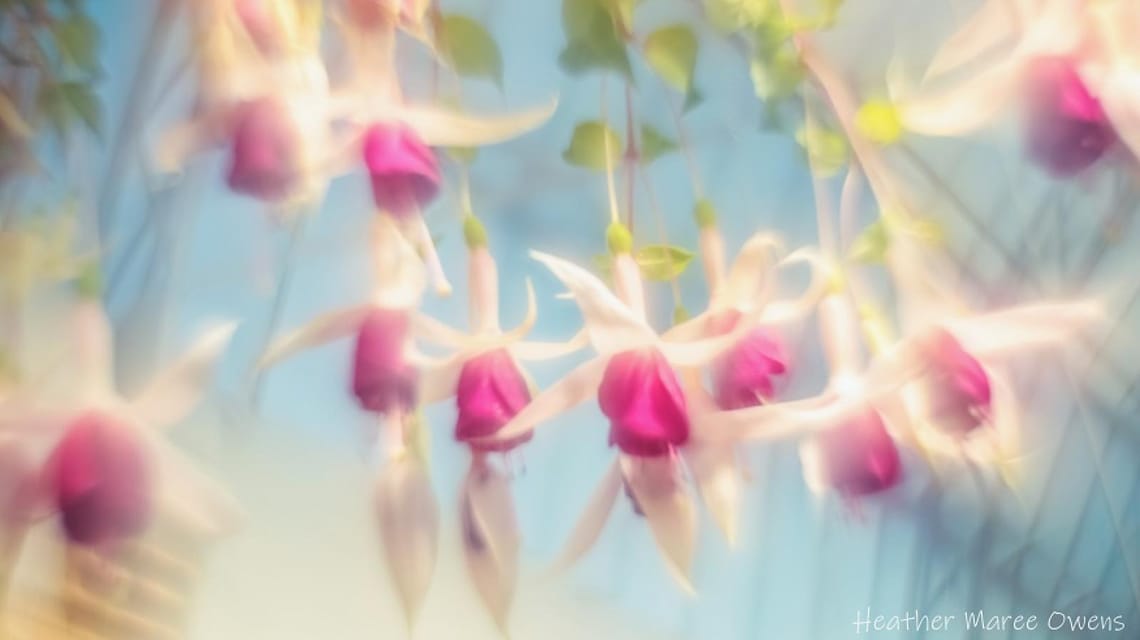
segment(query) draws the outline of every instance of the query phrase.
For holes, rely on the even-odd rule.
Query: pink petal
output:
[[[457,441],[470,443],[473,448],[482,450],[507,451],[530,439],[533,435],[529,432],[506,442],[481,442],[477,439],[492,436],[524,408],[531,400],[530,390],[510,354],[504,347],[478,355],[465,363],[460,374],[456,395],[458,415],[455,431],[455,437]]]
[[[428,474],[421,461],[414,455],[400,455],[390,460],[380,474],[375,491],[376,506],[381,538],[390,576],[402,605],[408,627],[412,628],[430,585],[437,558],[439,520],[438,507]]]
[[[598,401],[603,414],[611,421],[610,441],[627,454],[644,457],[667,455],[674,448],[685,444],[689,437],[689,422],[685,398],[676,374],[660,351],[651,348],[621,352],[611,357],[598,390]]]
[[[370,177],[374,202],[378,208],[398,217],[405,217],[426,207],[438,195],[440,179],[437,161],[432,150],[425,145],[414,130],[403,124],[373,124],[365,133],[363,141],[363,159]]]

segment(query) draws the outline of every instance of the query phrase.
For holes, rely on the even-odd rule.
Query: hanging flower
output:
[[[753,330],[712,364],[712,382],[716,404],[723,409],[735,409],[758,405],[772,400],[775,394],[775,379],[787,374],[787,356],[783,345],[774,331],[762,327]]]
[[[620,452],[612,471],[607,475],[567,545],[560,564],[569,565],[591,547],[624,485],[628,488],[638,511],[643,513],[671,572],[685,589],[691,590],[688,577],[695,543],[696,514],[682,482],[678,456],[664,455],[687,443],[693,408],[686,402],[676,370],[706,365],[740,337],[735,333],[706,340],[676,342],[664,340],[646,323],[643,291],[639,266],[622,243],[614,243],[613,274],[620,299],[587,270],[544,253],[532,252],[532,256],[550,269],[569,289],[586,319],[586,333],[598,355],[573,371],[539,395],[497,434],[495,441],[506,441],[531,432],[536,426],[595,395],[611,424],[610,439]]]
[[[228,324],[210,332],[175,363],[152,378],[139,395],[127,401],[116,393],[111,382],[111,348],[109,323],[98,300],[83,298],[68,309],[69,333],[64,341],[70,352],[63,397],[54,399],[49,408],[31,404],[11,409],[12,415],[5,415],[6,431],[31,454],[35,465],[43,469],[38,490],[50,495],[60,514],[64,533],[71,542],[109,550],[118,542],[143,532],[159,502],[206,531],[218,533],[234,525],[239,509],[226,491],[200,472],[180,451],[164,442],[156,431],[180,421],[195,405],[235,327]],[[45,460],[38,457],[40,451],[51,453]]]
[[[77,418],[69,427],[53,453],[48,468],[55,504],[60,514],[64,532],[72,543],[100,547],[137,536],[147,528],[154,510],[151,463],[142,443],[131,428],[106,415],[88,413]]]
[[[403,356],[404,345],[408,342],[409,317],[405,311],[379,308],[370,309],[362,320],[356,340],[352,386],[354,394],[363,408],[380,414],[394,410],[408,411],[416,406],[416,370]]]
[[[1031,158],[1056,177],[1069,177],[1090,167],[1110,149],[1120,133],[1128,142],[1135,120],[1129,115],[1136,112],[1135,71],[1128,68],[1128,56],[1115,32],[1130,19],[1128,3],[1088,3],[1071,0],[1046,0],[1029,12],[1025,7],[995,0],[985,4],[959,31],[950,37],[931,63],[923,88],[909,92],[897,80],[892,86],[903,122],[908,129],[931,135],[956,135],[978,129],[996,117],[1009,103],[1021,103],[1025,115],[1026,147]],[[984,56],[1012,37],[1015,41],[1011,50],[964,80],[933,89],[935,82]]]
[[[403,125],[377,124],[367,129],[364,135],[363,148],[364,162],[370,177],[374,202],[379,209],[401,218],[422,210],[438,195],[440,179],[438,165],[433,151],[422,142],[414,131]]]
[[[902,467],[898,450],[879,413],[868,408],[842,421],[839,425],[815,436],[809,445],[804,447],[802,454],[806,482],[815,490],[831,489],[846,497],[862,497],[890,489],[902,479]]]
[[[300,156],[302,142],[298,123],[291,118],[288,105],[279,99],[268,97],[254,100],[242,106],[235,117],[233,133],[230,143],[230,162],[226,182],[233,191],[265,201],[272,202],[285,199],[294,192],[303,176],[303,160]]]
[[[936,328],[919,345],[923,358],[928,364],[927,373],[920,382],[924,401],[935,427],[952,434],[965,435],[990,421],[992,395],[989,376],[977,359],[965,351],[959,342],[946,329]]]

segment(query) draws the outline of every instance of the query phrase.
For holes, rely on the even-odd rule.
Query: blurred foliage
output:
[[[639,157],[642,164],[648,165],[661,156],[674,152],[679,148],[677,142],[648,124],[643,124],[641,128],[640,151]]]
[[[627,16],[631,19],[635,0],[563,0],[562,11],[563,26],[567,44],[559,56],[559,64],[568,74],[577,75],[594,71],[614,71],[632,81],[632,69],[625,43],[626,35]]]
[[[45,130],[64,140],[79,126],[95,135],[100,135],[102,124],[102,108],[94,86],[103,73],[98,64],[99,30],[79,0],[0,0],[0,77],[4,78],[0,95],[0,179],[38,166],[33,157],[34,139]]]
[[[468,17],[453,14],[442,16],[437,43],[442,53],[457,73],[466,76],[489,78],[501,87],[503,76],[503,63],[499,46],[483,25]]]
[[[644,48],[646,60],[652,69],[669,85],[687,96],[694,91],[694,80],[699,44],[690,26],[680,24],[660,28],[649,35],[645,41]]]

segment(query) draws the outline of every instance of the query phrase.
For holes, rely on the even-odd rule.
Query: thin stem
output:
[[[608,133],[607,84],[604,76],[601,81],[601,123],[604,128],[602,136],[604,148],[605,169],[609,202],[611,223],[619,223],[620,219],[613,173],[613,164]]]
[[[284,260],[275,293],[270,310],[268,322],[262,340],[261,347],[255,357],[259,357],[269,346],[280,324],[291,285],[306,223],[311,212],[301,211],[293,223],[284,254]],[[252,386],[252,402],[255,407],[260,404],[263,388],[263,372],[259,371],[254,374]]]
[[[663,245],[668,245],[667,230],[664,221],[664,216],[657,199],[655,189],[647,172],[643,171],[639,173],[646,190],[647,196],[657,224],[660,238]],[[678,278],[675,274],[670,280],[670,286],[675,309],[681,306],[681,295]]]
[[[465,163],[460,163],[460,194],[461,216],[475,216],[475,211],[472,202],[470,179],[468,168]]]
[[[626,132],[627,142],[624,160],[626,171],[626,188],[627,224],[631,234],[634,230],[635,212],[635,197],[634,186],[636,166],[639,160],[639,156],[634,127],[634,120],[632,100],[632,85],[627,81],[625,87]]]
[[[822,251],[825,257],[834,260],[838,259],[837,241],[834,225],[831,219],[831,200],[824,180],[810,154],[808,154],[808,159],[812,181],[812,186],[816,207],[817,233]],[[805,127],[809,131],[814,130],[817,125],[811,110],[805,99],[804,106]]]

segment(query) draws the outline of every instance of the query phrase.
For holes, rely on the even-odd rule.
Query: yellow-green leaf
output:
[[[750,74],[756,95],[764,101],[792,96],[797,91],[804,76],[804,70],[800,59],[791,48],[781,47],[763,56],[752,59],[750,67]]]
[[[466,16],[452,14],[442,17],[439,47],[456,72],[462,75],[489,78],[500,85],[502,81],[502,58],[498,45],[482,24]]]
[[[856,113],[855,124],[860,134],[872,142],[881,145],[889,145],[895,143],[901,138],[903,131],[901,118],[897,107],[886,100],[872,99],[863,104]]]
[[[694,257],[693,253],[683,248],[669,245],[649,245],[637,251],[636,260],[641,269],[643,275],[647,280],[662,281],[667,281],[677,277],[684,272]]]
[[[698,40],[689,26],[679,24],[661,28],[649,35],[644,46],[646,60],[658,75],[667,83],[682,93],[688,94],[692,86],[698,51]]]
[[[617,72],[632,80],[632,70],[624,40],[618,29],[618,22],[615,18],[611,3],[619,0],[563,0],[563,26],[567,42],[559,58],[559,63],[563,70],[572,75],[598,70],[609,70]]]
[[[581,167],[598,170],[604,170],[608,167],[616,167],[619,163],[622,151],[622,142],[619,136],[605,124],[599,121],[588,121],[580,123],[576,126],[569,146],[563,153],[563,157],[566,162]]]
[[[850,257],[853,261],[870,264],[884,263],[890,243],[889,232],[885,221],[880,219],[865,228],[853,242],[850,252]]]
[[[640,159],[643,164],[649,164],[659,157],[672,152],[678,148],[677,142],[668,137],[650,125],[644,123],[641,128],[641,138]]]

